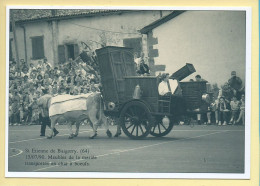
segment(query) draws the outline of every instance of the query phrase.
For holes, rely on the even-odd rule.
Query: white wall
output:
[[[154,21],[160,18],[160,11],[146,11],[134,12],[124,13],[120,15],[111,15],[90,17],[61,20],[58,21],[57,32],[57,44],[60,45],[67,43],[78,43],[81,41],[83,41],[89,45],[94,49],[102,47],[99,43],[103,42],[102,41],[102,37],[107,39],[107,45],[118,46],[123,46],[123,38],[130,38],[143,37],[138,32],[138,30],[149,24]],[[44,35],[44,53],[50,63],[55,64],[54,60],[52,38],[51,22],[43,21],[28,23],[25,24],[26,31],[27,51],[28,63],[33,62],[37,62],[38,60],[35,61],[31,60],[32,56],[32,45],[30,37],[39,36]],[[25,54],[24,37],[22,28],[18,26],[17,29],[17,40],[20,59],[25,59]],[[163,11],[163,16],[170,13],[172,11]],[[122,34],[124,33],[138,33],[136,34]],[[97,28],[97,30],[88,28],[86,27]],[[106,32],[100,30],[112,31],[114,32]],[[123,32],[121,33],[114,33],[116,32]]]
[[[32,63],[31,62],[36,64],[38,60],[33,60],[32,57],[32,42],[31,37],[39,36],[43,36],[44,48],[44,53],[45,57],[47,57],[51,64],[52,63],[53,56],[52,37],[51,25],[47,22],[34,22],[36,23],[31,23],[25,24],[26,40],[27,55],[27,59],[28,63]],[[24,32],[22,28],[18,26],[17,27],[17,40],[19,51],[19,58],[21,59],[25,59],[25,55],[24,36]]]
[[[239,11],[187,11],[182,14],[158,27],[153,30],[154,37],[158,37],[158,45],[153,46],[159,50],[159,57],[155,57],[155,64],[165,64],[167,72],[173,73],[187,63],[192,63],[197,71],[184,80],[194,79],[195,75],[200,74],[202,78],[207,80],[211,83],[218,83],[219,86],[223,84],[230,78],[231,71],[235,70],[244,83],[245,77],[245,52],[246,48],[245,12]]]
[[[140,12],[134,12],[124,13],[121,15],[115,15],[99,16],[88,18],[78,18],[74,19],[62,20],[58,22],[58,27],[59,31],[58,36],[59,36],[58,40],[59,44],[62,44],[70,42],[73,43],[83,41],[95,49],[101,47],[101,45],[97,43],[102,43],[102,38],[106,38],[107,42],[106,45],[119,46],[123,46],[123,38],[132,38],[143,37],[138,31],[140,29],[154,21],[160,18],[160,11],[142,11]],[[135,34],[126,34],[128,33],[137,33]],[[112,31],[110,32],[104,32],[106,31]],[[120,32],[122,33],[115,33]]]

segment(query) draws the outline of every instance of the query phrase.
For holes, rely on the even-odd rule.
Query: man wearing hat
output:
[[[236,75],[236,71],[232,71],[231,73],[231,77],[228,81],[228,83],[235,96],[239,99],[240,99],[242,93],[243,94],[244,92],[244,87],[242,86],[242,82],[241,78],[237,77]]]

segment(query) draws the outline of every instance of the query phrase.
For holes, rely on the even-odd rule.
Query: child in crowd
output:
[[[44,75],[43,84],[45,85],[47,81],[49,85],[50,84],[52,83],[52,79],[49,77],[49,73],[45,73]]]
[[[55,96],[58,94],[59,87],[58,86],[58,85],[56,81],[54,81],[53,84],[52,91],[52,95]]]
[[[211,106],[211,110],[215,115],[215,123],[217,124],[220,122],[218,121],[219,115],[219,110],[218,109],[219,101],[220,100],[216,99],[211,103],[210,108]]]
[[[39,60],[37,66],[37,70],[40,66],[41,70],[43,68],[43,64],[41,60]]]
[[[22,86],[23,90],[28,90],[30,85],[30,83],[27,75],[25,75],[22,82]]]
[[[44,58],[43,65],[45,71],[48,70],[48,66],[47,68],[48,65],[50,69],[51,68],[51,64],[48,62],[47,58]]]
[[[53,93],[52,92],[52,88],[53,89],[51,85],[51,82],[49,81],[45,81],[44,88],[47,92],[49,94]]]
[[[24,77],[25,75],[29,77],[30,74],[28,68],[25,66],[24,66],[21,73],[21,77]]]
[[[53,82],[61,83],[60,82],[60,77],[57,73],[56,75],[55,73]]]
[[[37,85],[36,92],[39,92],[41,96],[42,93],[42,91],[43,87],[42,84],[38,82]]]
[[[37,69],[35,68],[33,63],[30,63],[29,68],[29,73],[30,75],[32,71]]]
[[[83,88],[83,90],[82,94],[87,94],[88,93],[88,89],[87,88]]]
[[[38,73],[36,83],[39,84],[39,82],[42,86],[43,84],[43,77],[40,73],[39,75]]]
[[[44,74],[44,70],[40,67],[38,67],[37,70],[37,74],[42,76],[42,78]]]

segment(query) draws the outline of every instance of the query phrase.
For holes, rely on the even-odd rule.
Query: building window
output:
[[[67,52],[67,59],[71,59],[70,58],[74,60],[75,59],[75,55],[74,51],[75,49],[74,44],[68,44],[67,46],[66,44]]]
[[[139,58],[142,50],[142,38],[126,38],[128,39],[124,39],[123,42],[124,46],[126,47],[133,48],[135,54],[136,52],[138,55]]]
[[[79,48],[77,44],[66,44],[64,45],[59,45],[58,48],[58,53],[59,63],[63,63],[67,61],[68,61],[69,58],[73,59],[73,60],[78,57],[79,53]]]
[[[33,37],[31,38],[32,42],[32,59],[36,60],[37,59],[41,59],[45,57],[44,54],[44,47],[43,36],[36,36],[38,37]]]

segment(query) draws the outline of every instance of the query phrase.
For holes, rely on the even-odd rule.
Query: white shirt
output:
[[[159,84],[158,89],[159,95],[164,95],[169,92],[170,92],[170,90],[169,90],[167,82],[163,81]],[[171,88],[171,92],[173,95],[178,86],[178,81],[176,80],[169,79],[170,88]]]

